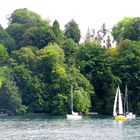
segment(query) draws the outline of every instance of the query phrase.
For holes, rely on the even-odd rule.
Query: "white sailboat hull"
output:
[[[127,119],[135,119],[136,117],[136,115],[131,112],[130,112],[126,115]]]
[[[71,119],[75,120],[82,119],[82,114],[81,116],[78,112],[74,112],[73,109],[73,86],[71,86],[71,114],[68,114],[66,115],[67,119]]]
[[[72,111],[72,114],[67,114],[67,119],[82,119],[82,115],[79,115],[78,112],[76,112]]]
[[[128,93],[127,86],[126,84],[125,91],[125,95],[124,108],[126,111],[125,112],[127,119],[132,119],[136,118],[136,115],[131,112],[129,112],[128,100],[128,96],[127,91]]]
[[[82,115],[78,115],[69,114],[65,115],[67,116],[67,119],[71,119],[75,120],[82,119]]]

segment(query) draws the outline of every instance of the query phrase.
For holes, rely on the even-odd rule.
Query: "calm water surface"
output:
[[[22,117],[0,117],[0,140],[140,140],[140,119],[138,116],[136,119],[124,121],[125,122],[118,122],[114,121],[112,117],[94,117],[96,116],[89,117],[85,117],[81,120],[68,120],[64,117],[40,116],[26,116]]]

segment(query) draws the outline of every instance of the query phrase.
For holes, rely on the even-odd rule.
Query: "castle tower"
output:
[[[85,43],[87,43],[91,41],[91,33],[89,28],[88,27],[87,33],[85,39]]]

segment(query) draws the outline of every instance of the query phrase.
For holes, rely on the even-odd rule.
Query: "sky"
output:
[[[27,8],[27,9],[37,13],[38,14],[44,19],[49,19],[52,24],[54,20],[57,19],[59,23],[62,30],[64,30],[64,26],[72,19],[74,19],[78,25],[81,31],[82,37],[84,37],[86,33],[88,28],[92,29],[94,28],[98,30],[102,25],[104,23],[106,23],[106,27],[110,28],[118,22],[125,17],[133,17],[140,16],[140,1],[138,0],[3,0],[5,1],[0,0],[2,1],[0,5],[0,23],[5,29],[7,26],[7,22],[8,24],[7,17],[15,10],[21,8]]]

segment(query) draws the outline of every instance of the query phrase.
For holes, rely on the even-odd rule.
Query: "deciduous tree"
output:
[[[81,37],[80,30],[77,23],[73,20],[72,20],[66,24],[65,27],[65,35],[67,38],[71,38],[77,43],[79,43]]]

